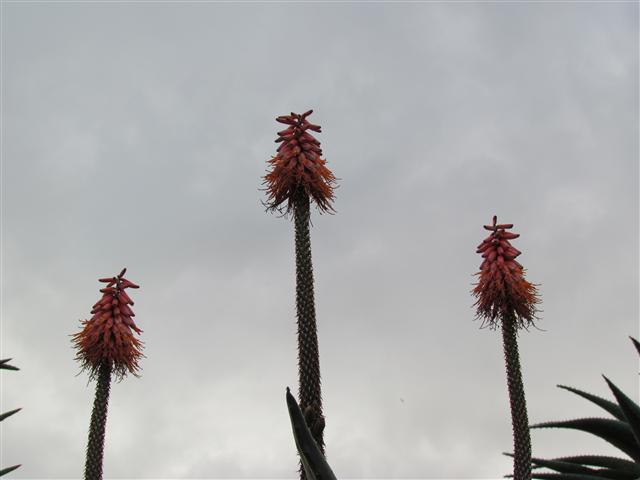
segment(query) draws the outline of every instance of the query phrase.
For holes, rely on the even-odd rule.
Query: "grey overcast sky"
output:
[[[24,410],[2,423],[1,466],[23,463],[12,478],[81,478],[94,385],[80,372],[69,340],[100,295],[98,277],[113,275],[126,265],[129,279],[142,285],[132,294],[145,348],[142,377],[113,384],[107,428],[105,475],[109,478],[295,478],[296,453],[285,405],[285,386],[297,390],[292,221],[265,213],[260,180],[276,147],[276,116],[313,108],[327,164],[340,179],[333,215],[313,214],[312,239],[328,458],[339,478],[499,478],[510,469],[511,431],[500,332],[478,328],[470,292],[481,258],[474,252],[492,215],[514,224],[528,280],[541,285],[541,327],[519,335],[530,422],[602,415],[600,409],[555,386],[561,382],[610,398],[602,373],[637,399],[639,362],[628,335],[638,336],[638,2],[291,3],[13,2],[2,1],[2,355],[22,370],[2,373],[2,411],[22,406]],[[534,454],[541,456],[617,452],[607,444],[579,432],[534,431]]]

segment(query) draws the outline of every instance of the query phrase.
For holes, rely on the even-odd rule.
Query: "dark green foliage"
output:
[[[9,364],[8,362],[11,361],[11,358],[7,359],[0,360],[0,369],[5,369],[17,371],[20,369],[16,367]]]
[[[104,443],[107,415],[107,411],[110,389],[112,367],[110,362],[106,361],[100,365],[98,370],[95,399],[92,412],[86,458],[85,469],[85,480],[102,480],[103,470]]]
[[[20,408],[16,408],[18,409],[11,410],[11,411],[0,414],[0,421],[1,421],[10,416],[16,413],[22,409]]]
[[[20,369],[7,363],[12,359],[6,359],[0,360],[0,369],[12,370],[17,371]],[[21,407],[13,410],[0,414],[0,422],[7,418],[21,410]],[[20,464],[12,466],[0,470],[0,476],[3,476],[15,470],[21,466]]]
[[[575,429],[595,435],[613,445],[629,458],[619,458],[608,456],[585,455],[548,459],[532,458],[533,469],[547,468],[553,472],[542,472],[535,469],[531,478],[544,479],[573,480],[617,479],[624,480],[640,480],[640,407],[608,379],[604,377],[614,396],[616,402],[569,387],[559,385],[559,387],[585,398],[609,413],[614,418],[586,418],[564,421],[546,422],[531,426],[531,428],[560,428]],[[640,345],[635,339],[631,338],[636,349],[640,355]]]
[[[4,476],[4,475],[9,473],[15,470],[21,466],[20,464],[5,468],[1,470],[0,471],[0,476]]]
[[[608,442],[635,460],[640,462],[640,447],[633,436],[631,429],[627,423],[618,420],[603,418],[583,418],[579,419],[541,423],[533,426],[530,428],[562,428],[580,430],[597,436]]]
[[[635,446],[640,446],[640,407],[627,396],[614,384],[610,381],[607,377],[603,376],[614,395],[623,412],[625,418],[632,431],[635,441]],[[639,450],[636,454],[640,453]]]
[[[296,445],[306,476],[307,480],[336,480],[335,475],[328,464],[322,452],[314,438],[305,420],[299,405],[291,394],[289,388],[287,388],[286,395],[287,406],[292,426],[294,438]]]
[[[624,415],[620,406],[616,403],[603,398],[596,395],[591,394],[587,392],[567,386],[561,385],[557,385],[558,387],[566,390],[576,394],[594,403],[604,409],[618,420],[624,421]]]

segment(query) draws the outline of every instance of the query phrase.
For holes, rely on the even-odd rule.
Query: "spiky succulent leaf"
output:
[[[600,473],[597,473],[592,475],[586,474],[576,474],[554,473],[550,473],[534,472],[532,475],[532,479],[551,480],[601,480],[612,477],[607,477]]]
[[[12,360],[13,359],[10,358],[6,359],[0,360],[0,369],[3,369],[14,370],[16,371],[20,369],[16,367],[8,364],[8,362]]]
[[[606,399],[575,388],[563,385],[557,385],[558,387],[576,394],[590,401],[599,406],[605,410],[617,419],[622,421],[626,421],[624,414],[620,406],[613,402]]]
[[[293,431],[294,439],[308,480],[336,480],[335,475],[331,469],[313,437],[305,421],[301,410],[295,399],[291,394],[287,386],[286,395],[286,400]]]
[[[21,466],[21,464],[20,464],[5,468],[0,470],[0,477],[13,471]]]
[[[587,474],[591,475],[597,472],[596,470],[579,464],[564,461],[560,459],[552,459],[550,460],[538,458],[532,458],[532,463],[539,467],[544,467],[555,470],[560,473]]]
[[[531,426],[531,428],[561,428],[574,429],[590,433],[608,442],[628,455],[633,459],[640,462],[640,452],[638,448],[630,426],[624,422],[618,420],[599,418],[584,418],[580,419],[554,422],[545,422]]]
[[[535,475],[548,475],[550,472],[536,472],[535,469],[547,468],[556,471],[556,474],[588,475],[591,478],[604,478],[624,480],[632,480],[636,478],[640,475],[640,464],[619,458],[606,456],[588,455],[580,455],[550,459],[532,458],[533,478],[542,478]],[[513,457],[512,453],[504,453],[505,456]],[[604,467],[599,469],[595,469],[590,467]],[[505,477],[511,477],[510,474]]]
[[[605,376],[603,376],[608,385],[612,391],[619,405],[622,410],[627,423],[631,429],[636,442],[636,448],[640,453],[640,406],[639,406],[627,396],[614,384]]]
[[[7,363],[12,360],[9,358],[0,360],[0,369],[4,369],[16,371],[20,369]],[[20,464],[5,468],[0,470],[0,477],[5,475],[13,471],[21,466]],[[1,421],[16,413],[22,409],[18,408],[13,410],[0,414],[0,421]]]
[[[581,464],[572,462],[564,461],[560,459],[545,460],[545,459],[534,458],[532,461],[536,468],[547,468],[563,474],[570,474],[589,475],[595,478],[605,478],[615,480],[630,480],[634,479],[636,475],[627,471],[621,471],[616,469],[604,468],[591,468]]]
[[[608,456],[584,455],[561,457],[548,460],[536,458],[532,459],[533,469],[548,468],[556,472],[546,472],[534,471],[531,478],[567,480],[591,479],[640,480],[640,406],[626,395],[613,383],[604,377],[618,404],[605,399],[571,387],[559,385],[559,387],[577,394],[601,407],[617,419],[608,419],[586,418],[561,422],[548,422],[531,426],[530,428],[570,428],[584,431],[600,437],[628,455],[634,461]],[[629,337],[638,353],[640,354],[640,344],[634,337]],[[594,473],[581,473],[591,469]]]
[[[620,458],[607,456],[589,455],[581,455],[577,456],[561,457],[554,460],[557,460],[590,466],[607,468],[616,470],[632,478],[640,477],[640,464],[635,462]]]
[[[21,410],[21,408],[19,408],[0,414],[0,421],[2,421],[5,419]]]

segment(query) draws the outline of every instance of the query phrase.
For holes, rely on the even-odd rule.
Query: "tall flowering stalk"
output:
[[[524,279],[524,269],[520,263],[515,260],[521,253],[511,245],[510,240],[516,239],[520,235],[506,231],[513,228],[513,224],[497,224],[497,217],[494,215],[492,224],[483,228],[492,232],[478,247],[476,252],[482,254],[483,260],[478,273],[479,279],[473,290],[473,294],[476,298],[477,317],[491,328],[502,327],[504,355],[506,366],[514,442],[514,471],[513,475],[515,480],[531,480],[531,444],[524,389],[521,372],[517,340],[517,330],[533,325],[537,310],[536,305],[540,301],[535,286]]]
[[[276,155],[269,160],[270,169],[264,179],[268,196],[266,204],[268,211],[293,212],[295,228],[296,282],[296,295],[299,379],[299,403],[311,432],[320,449],[324,453],[323,431],[325,423],[322,411],[321,385],[316,320],[314,301],[313,274],[310,237],[310,203],[314,202],[320,212],[333,212],[332,202],[336,179],[321,157],[320,142],[311,135],[310,131],[321,132],[321,127],[308,122],[307,117],[313,112],[310,110],[302,114],[293,113],[275,118],[279,122],[289,126],[280,132],[275,142],[280,144]]]
[[[133,332],[138,334],[142,332],[131,318],[135,315],[130,308],[134,303],[126,292],[126,288],[140,288],[125,278],[126,268],[118,276],[98,279],[107,285],[99,291],[104,295],[91,309],[92,319],[82,321],[83,330],[71,336],[77,351],[76,360],[80,361],[83,369],[88,371],[91,379],[97,379],[96,392],[91,418],[84,475],[85,480],[102,480],[103,471],[104,440],[111,380],[112,373],[119,381],[129,373],[138,376],[139,367],[138,362],[141,357],[142,342],[133,336]]]

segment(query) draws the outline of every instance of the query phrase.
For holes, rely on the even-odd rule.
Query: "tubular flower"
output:
[[[264,178],[268,197],[266,204],[268,210],[277,209],[283,202],[287,201],[286,213],[293,209],[293,203],[297,194],[303,191],[315,202],[321,212],[333,211],[331,204],[333,197],[333,191],[336,179],[331,171],[325,166],[326,160],[321,159],[322,152],[319,141],[312,136],[308,131],[321,132],[320,126],[309,123],[306,119],[314,110],[310,110],[302,114],[291,113],[290,115],[277,117],[276,121],[289,125],[286,129],[278,132],[278,138],[274,141],[281,144],[277,150],[277,154],[268,161],[272,168]]]
[[[100,365],[106,362],[112,366],[117,378],[123,378],[128,372],[136,375],[139,370],[138,360],[143,356],[141,352],[143,343],[133,336],[133,330],[138,334],[142,332],[131,318],[135,315],[130,308],[134,303],[125,291],[128,288],[140,288],[123,277],[126,271],[126,267],[118,276],[98,279],[107,285],[99,291],[104,295],[91,309],[92,319],[82,321],[83,329],[71,337],[78,351],[76,359],[82,363],[82,367],[90,371],[91,376],[96,376]]]
[[[477,308],[477,317],[488,323],[491,328],[497,326],[498,319],[513,319],[518,327],[527,327],[533,324],[537,312],[536,305],[539,301],[536,286],[524,279],[524,267],[514,259],[522,253],[511,245],[510,240],[517,239],[519,235],[506,230],[513,228],[513,224],[497,224],[497,217],[493,216],[493,225],[485,225],[484,228],[492,232],[477,248],[476,253],[482,254],[483,260],[478,273],[479,281],[473,289],[473,293],[477,300],[475,304]]]

